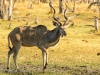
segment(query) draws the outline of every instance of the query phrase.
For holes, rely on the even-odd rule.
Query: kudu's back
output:
[[[44,38],[45,34],[47,31],[47,30],[46,26],[40,25],[39,25],[35,27],[27,26],[17,27],[12,30],[9,35],[8,38],[10,38],[11,42],[12,42],[13,46],[20,45],[18,44],[29,47],[36,45],[34,46],[38,46],[44,43]]]

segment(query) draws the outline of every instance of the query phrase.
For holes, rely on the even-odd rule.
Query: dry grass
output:
[[[20,50],[18,57],[18,62],[20,69],[23,72],[19,73],[14,72],[12,71],[16,68],[15,67],[12,60],[11,62],[11,66],[12,70],[11,73],[4,73],[5,68],[6,70],[7,54],[8,50],[7,43],[7,36],[10,31],[15,27],[18,26],[22,26],[26,25],[26,22],[28,22],[28,25],[34,26],[38,25],[34,23],[35,16],[39,18],[39,22],[38,24],[42,24],[46,25],[48,29],[53,29],[54,27],[52,24],[52,13],[48,14],[49,10],[49,8],[48,4],[43,4],[41,3],[40,5],[34,4],[32,9],[30,9],[24,8],[28,6],[27,5],[26,3],[19,3],[17,4],[19,8],[16,7],[14,15],[12,21],[4,21],[0,20],[0,72],[1,70],[0,74],[5,75],[23,74],[30,75],[99,75],[100,73],[100,56],[96,56],[98,55],[96,54],[100,52],[100,32],[96,32],[93,25],[94,23],[93,16],[98,16],[98,13],[91,12],[93,11],[91,10],[87,10],[86,7],[89,5],[85,4],[77,4],[77,8],[75,13],[69,14],[67,15],[70,16],[74,14],[80,14],[80,16],[73,19],[75,23],[76,24],[72,27],[68,27],[70,28],[66,29],[67,35],[66,37],[61,38],[60,42],[55,46],[51,48],[47,49],[49,50],[49,64],[47,69],[45,73],[42,72],[42,58],[41,51],[36,47],[22,47]],[[57,13],[58,13],[58,9],[57,2],[56,2],[53,4],[57,11]],[[10,23],[12,23],[12,25],[10,29],[8,29]],[[31,14],[28,16],[25,15],[29,13]],[[71,7],[71,5],[69,2],[69,6]],[[61,18],[63,18],[61,14]],[[91,8],[94,9],[95,7]],[[83,10],[80,9],[84,8]],[[58,15],[60,14],[56,14]]]

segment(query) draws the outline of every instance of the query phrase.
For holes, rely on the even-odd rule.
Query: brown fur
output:
[[[43,35],[45,35],[45,33],[47,30],[47,28],[45,26],[41,25],[40,25],[36,27],[25,26],[23,27],[19,27],[13,28],[15,29],[11,31],[8,37],[9,37],[13,45],[18,42],[22,42],[22,45],[25,46],[31,46],[43,44],[38,41],[43,41]],[[9,45],[9,47],[10,47],[10,46]]]

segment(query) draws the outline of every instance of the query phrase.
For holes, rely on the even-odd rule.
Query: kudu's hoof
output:
[[[8,68],[3,71],[7,73],[10,72],[10,69],[7,67]]]
[[[9,70],[9,67],[7,67],[7,70]]]
[[[46,69],[48,64],[46,63],[44,67],[44,69]]]
[[[44,66],[43,69],[44,72],[47,67],[45,66]]]
[[[48,68],[46,67],[45,65],[44,69]]]
[[[18,68],[16,71],[17,72],[21,72]]]

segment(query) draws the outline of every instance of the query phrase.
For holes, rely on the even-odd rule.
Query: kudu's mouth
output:
[[[68,34],[64,33],[60,35],[62,36],[60,37],[66,36]]]

